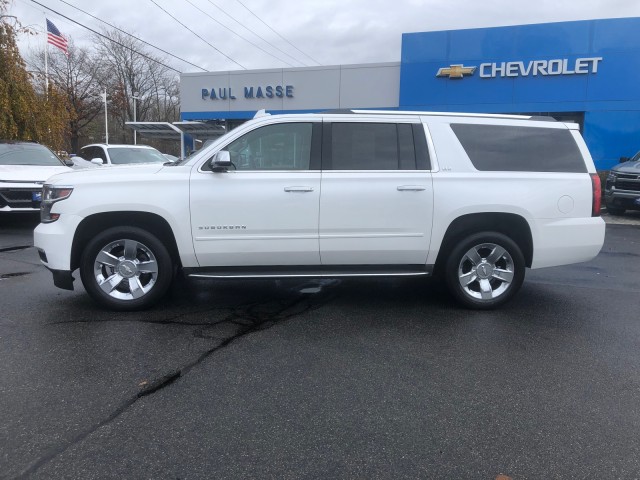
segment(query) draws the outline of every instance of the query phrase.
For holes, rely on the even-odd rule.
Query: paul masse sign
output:
[[[274,86],[269,85],[265,86],[259,86],[255,87],[251,86],[247,86],[243,87],[245,99],[262,98],[293,98],[293,91],[294,87],[291,85],[280,85]],[[202,99],[219,100],[217,99],[224,100],[228,99],[233,100],[237,98],[234,94],[231,87],[227,88],[223,88],[201,89]]]

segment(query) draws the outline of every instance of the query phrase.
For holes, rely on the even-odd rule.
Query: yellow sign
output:
[[[462,78],[466,75],[472,76],[477,67],[466,67],[461,64],[455,65],[450,65],[450,67],[440,68],[435,76],[440,77],[448,77],[452,79],[458,79]]]

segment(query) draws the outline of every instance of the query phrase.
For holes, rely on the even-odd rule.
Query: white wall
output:
[[[398,108],[399,101],[400,63],[385,63],[381,64],[371,64],[313,67],[283,69],[181,74],[181,112],[232,112],[266,110],[303,110],[349,108]],[[202,89],[215,90],[216,97],[226,95],[227,99],[202,98]],[[254,98],[245,98],[245,88],[253,87]],[[267,98],[266,86],[272,86],[272,98]],[[276,86],[282,86],[282,96],[278,97],[276,93]],[[256,98],[258,86],[262,89],[263,98]],[[290,96],[286,96],[286,86],[290,86]],[[237,98],[231,99],[230,94]]]

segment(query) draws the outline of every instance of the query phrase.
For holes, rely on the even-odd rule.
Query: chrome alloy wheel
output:
[[[150,249],[142,243],[128,239],[122,239],[111,242],[99,250],[94,262],[94,275],[99,288],[110,297],[121,300],[130,300],[140,298],[152,290],[158,278],[158,261]]]
[[[499,297],[508,290],[514,280],[514,262],[510,254],[502,246],[492,243],[482,243],[469,249],[461,259],[458,268],[458,280],[465,293],[474,298],[484,300],[490,300]]]

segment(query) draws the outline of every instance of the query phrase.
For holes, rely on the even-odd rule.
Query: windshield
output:
[[[117,165],[126,164],[149,163],[163,163],[167,162],[167,158],[162,155],[159,151],[149,148],[120,147],[116,148],[107,148],[112,164]]]
[[[49,166],[64,166],[63,162],[51,151],[42,145],[36,144],[24,144],[0,143],[0,165]]]

